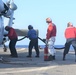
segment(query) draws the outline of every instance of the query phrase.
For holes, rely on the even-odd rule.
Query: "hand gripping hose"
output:
[[[46,44],[46,39],[41,39],[39,36],[38,39],[39,39]],[[54,47],[54,49],[64,49],[65,47],[65,46],[60,48]]]

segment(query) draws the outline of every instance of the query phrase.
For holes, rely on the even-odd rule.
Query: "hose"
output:
[[[28,36],[26,36],[22,37],[23,38],[16,40],[19,41],[20,41],[26,38]]]
[[[54,47],[54,49],[64,49],[66,47],[62,47],[60,48]]]
[[[45,43],[46,39],[41,39],[39,36],[38,39],[39,39],[43,42],[46,44],[47,43]],[[65,47],[65,46],[60,48],[54,47],[54,49],[64,49]]]

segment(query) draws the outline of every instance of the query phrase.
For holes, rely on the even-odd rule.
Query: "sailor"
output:
[[[8,34],[5,35],[6,37],[7,35],[10,40],[9,47],[11,54],[10,56],[13,57],[18,57],[17,52],[15,46],[18,39],[18,37],[14,29],[15,28],[9,27],[11,26],[6,26],[5,29],[7,32],[8,30]]]
[[[67,28],[65,29],[65,33],[64,34],[66,39],[65,48],[63,54],[63,60],[65,60],[66,53],[67,54],[68,54],[70,46],[71,45],[72,45],[75,51],[75,56],[76,54],[76,29],[71,22],[68,22],[67,24]]]
[[[32,25],[30,25],[28,26],[29,32],[28,30],[27,38],[31,39],[30,40],[29,45],[29,50],[27,58],[28,57],[32,57],[32,48],[34,47],[36,52],[36,56],[34,57],[39,57],[39,52],[38,41],[38,37],[36,31],[37,30],[34,30]]]
[[[56,25],[53,23],[52,22],[51,18],[47,17],[49,18],[46,18],[46,22],[48,25],[46,37],[46,42],[48,45],[49,56],[49,60],[55,60],[55,56],[56,50],[55,52],[54,46],[56,34]]]

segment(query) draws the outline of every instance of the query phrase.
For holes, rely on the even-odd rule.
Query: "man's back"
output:
[[[27,35],[30,39],[37,38],[37,35],[36,30],[32,29],[31,28],[28,32],[28,35]]]
[[[71,38],[75,38],[76,36],[76,32],[75,27],[68,27],[67,29],[66,27],[65,34],[65,38],[67,39]]]
[[[9,31],[8,36],[10,40],[18,37],[17,36],[17,35],[14,29],[11,27]]]

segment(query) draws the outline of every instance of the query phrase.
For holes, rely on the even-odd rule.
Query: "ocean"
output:
[[[28,48],[28,45],[16,45],[16,47],[21,48]],[[53,47],[57,48],[61,48],[65,46],[63,45],[56,45]],[[40,48],[45,48],[45,45],[39,45]],[[74,50],[72,46],[70,46],[70,50]]]

